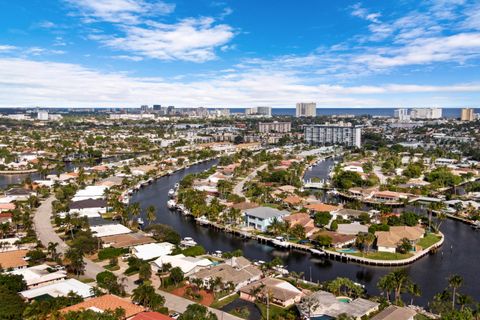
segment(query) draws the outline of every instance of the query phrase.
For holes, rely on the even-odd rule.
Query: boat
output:
[[[175,190],[174,189],[170,189],[168,192],[168,196],[171,198],[173,198],[175,195]]]
[[[317,249],[312,248],[311,247],[310,252],[313,254],[321,256],[325,255],[325,252]]]
[[[174,188],[176,190],[178,190],[180,186],[180,184],[179,183],[175,183]]]
[[[199,217],[195,219],[198,224],[202,225],[206,225],[210,223],[210,221],[205,217],[207,216],[203,216]]]
[[[193,238],[189,237],[185,237],[182,241],[181,239],[180,245],[184,247],[192,247],[196,245],[197,245],[197,243]]]
[[[143,219],[139,217],[138,219],[137,217],[137,221],[139,225],[143,225],[144,224],[144,220]]]
[[[283,275],[285,275],[289,274],[289,272],[284,266],[280,265],[276,266],[275,265],[272,269],[278,272]]]
[[[168,209],[175,209],[176,205],[176,201],[172,199],[171,199],[167,201],[167,205]]]
[[[290,243],[283,237],[281,236],[279,236],[272,240],[272,243],[276,246],[287,248],[290,247]]]
[[[218,250],[216,250],[213,254],[213,256],[221,258],[219,257],[222,257],[222,253],[223,255],[222,251]]]

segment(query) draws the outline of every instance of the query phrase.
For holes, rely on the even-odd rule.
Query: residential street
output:
[[[245,197],[243,190],[245,183],[249,182],[250,181],[256,176],[258,171],[260,171],[264,170],[267,166],[267,164],[264,164],[256,169],[252,172],[246,177],[242,180],[236,185],[235,185],[233,189],[233,193],[239,196],[244,197]],[[248,201],[250,200],[246,199],[247,202],[250,202]]]

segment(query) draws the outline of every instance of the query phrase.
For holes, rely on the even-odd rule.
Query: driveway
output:
[[[256,176],[258,171],[260,171],[264,170],[267,166],[267,164],[264,164],[256,169],[252,172],[246,177],[242,180],[236,185],[234,186],[233,190],[233,194],[235,194],[241,197],[245,197],[243,190],[245,183],[249,182],[250,181]],[[246,199],[247,202],[250,200]]]

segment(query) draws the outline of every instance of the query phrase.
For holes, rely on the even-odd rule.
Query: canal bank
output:
[[[348,263],[322,258],[309,253],[293,249],[288,250],[276,248],[260,243],[254,240],[245,240],[231,234],[221,232],[197,224],[194,219],[168,210],[166,203],[168,199],[168,191],[187,174],[205,171],[218,162],[213,160],[181,170],[170,175],[160,178],[133,195],[130,202],[139,202],[142,208],[142,217],[146,222],[146,208],[153,204],[157,209],[157,223],[163,223],[171,226],[183,237],[191,236],[208,251],[220,250],[224,252],[241,249],[248,259],[269,261],[275,257],[280,257],[289,271],[303,272],[307,280],[320,281],[330,280],[339,277],[347,277],[357,282],[364,284],[370,294],[379,294],[376,284],[379,278],[395,268],[368,266],[354,263]],[[432,298],[434,294],[442,291],[447,285],[447,278],[454,273],[461,275],[465,280],[461,292],[480,299],[480,287],[476,286],[477,278],[477,264],[480,259],[480,233],[463,223],[447,219],[440,228],[445,236],[445,242],[436,254],[430,254],[409,266],[405,267],[414,281],[420,286],[423,292],[422,297],[413,299],[415,304],[426,305]]]

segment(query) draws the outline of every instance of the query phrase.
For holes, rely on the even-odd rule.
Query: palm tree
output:
[[[284,224],[282,221],[275,217],[267,228],[268,231],[274,235],[277,235],[281,233],[284,228]]]
[[[151,223],[155,222],[156,218],[156,209],[154,205],[150,205],[147,209],[147,220]]]
[[[452,288],[452,309],[456,308],[455,307],[455,303],[457,292],[457,290],[461,287],[463,283],[463,279],[461,276],[457,275],[452,275],[448,280],[449,287]]]
[[[413,297],[417,297],[421,296],[422,293],[420,288],[416,283],[415,285],[414,283],[410,285],[408,289],[408,293],[410,293],[411,297],[410,305],[413,305]]]
[[[58,244],[57,242],[49,242],[47,246],[47,251],[50,256],[52,260],[56,260],[58,256],[57,248]]]

